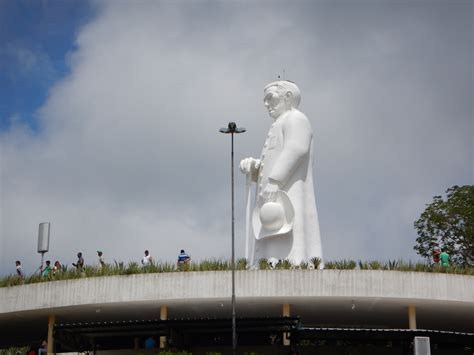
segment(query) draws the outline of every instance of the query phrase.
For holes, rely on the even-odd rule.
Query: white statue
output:
[[[264,89],[264,104],[273,120],[259,159],[247,158],[240,161],[240,170],[247,175],[248,190],[251,182],[257,182],[255,204],[252,212],[248,201],[247,212],[247,226],[246,257],[253,266],[260,259],[286,259],[296,265],[315,257],[322,258],[322,250],[312,177],[312,155],[313,135],[310,123],[306,116],[297,109],[300,102],[300,92],[295,83],[288,81],[278,81],[268,84]]]

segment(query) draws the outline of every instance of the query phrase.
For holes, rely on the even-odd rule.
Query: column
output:
[[[160,309],[160,320],[167,320],[168,318],[168,310],[167,306],[161,306]],[[167,342],[166,336],[160,336],[160,349],[166,348]]]
[[[414,305],[410,305],[409,304],[408,309],[409,328],[410,329],[417,329],[416,318],[416,309]]]
[[[282,311],[282,313],[283,317],[290,317],[290,305],[288,304],[283,304]],[[290,334],[285,332],[284,334],[283,332],[283,345],[285,346],[289,346],[290,344],[290,340],[289,336]]]
[[[47,354],[50,355],[54,354],[54,332],[53,334],[54,329],[55,319],[55,315],[49,315],[48,320],[48,327],[47,346]]]

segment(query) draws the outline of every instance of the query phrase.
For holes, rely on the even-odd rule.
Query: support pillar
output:
[[[167,306],[161,306],[160,309],[160,320],[167,320],[168,318],[168,310]],[[166,348],[167,344],[167,340],[166,336],[160,336],[160,346],[159,344],[160,349],[162,349]]]
[[[140,338],[138,337],[134,337],[134,350],[137,351],[140,349]]]
[[[409,328],[410,329],[417,329],[416,318],[416,309],[414,305],[410,305],[409,304],[408,309]]]
[[[290,317],[290,305],[288,304],[283,304],[282,311],[282,313],[283,317]],[[290,334],[286,332],[284,333],[283,334],[283,345],[286,346],[290,346]]]
[[[51,355],[55,354],[54,349],[54,332],[53,334],[54,328],[55,320],[55,315],[49,315],[48,320],[48,326],[47,345],[47,355]]]

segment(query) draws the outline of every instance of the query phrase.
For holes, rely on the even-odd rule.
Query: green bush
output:
[[[236,269],[239,270],[244,270],[248,269],[249,266],[248,261],[246,258],[239,258],[237,261],[236,265]]]
[[[324,268],[327,269],[337,269],[337,267],[336,262],[329,261],[325,263]]]
[[[399,262],[394,260],[395,261],[390,261],[389,259],[387,266],[388,270],[397,270],[397,269],[399,266]]]
[[[284,270],[288,270],[293,268],[293,266],[289,260],[285,259],[277,264],[275,268],[277,269]]]
[[[369,268],[372,270],[378,270],[383,269],[382,263],[378,261],[370,261],[369,264]]]
[[[258,262],[259,270],[266,270],[270,269],[270,265],[268,263],[267,259],[263,258],[259,259]]]
[[[10,347],[12,348],[4,349],[0,349],[0,355],[22,355],[27,353],[28,349],[28,347]]]
[[[299,266],[299,268],[305,270],[303,269],[308,269],[309,267],[309,263],[307,262],[301,262]]]
[[[315,257],[314,257],[310,259],[311,264],[314,266],[314,269],[319,269],[320,266],[322,262],[321,258]]]
[[[357,265],[355,261],[351,260],[344,260],[346,259],[338,261],[335,262],[336,266],[336,269],[343,270],[350,270],[355,269],[356,265]]]

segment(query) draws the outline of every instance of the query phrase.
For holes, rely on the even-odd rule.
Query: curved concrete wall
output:
[[[474,277],[461,275],[389,271],[349,270],[270,270],[266,271],[236,271],[236,294],[240,302],[263,301],[275,299],[283,299],[289,302],[308,297],[326,299],[344,298],[371,299],[398,299],[405,302],[419,301],[460,302],[474,309]],[[188,272],[88,278],[74,280],[50,282],[4,288],[0,288],[0,314],[85,305],[148,302],[186,303],[203,300],[228,298],[231,291],[231,272],[214,271],[212,272]]]

